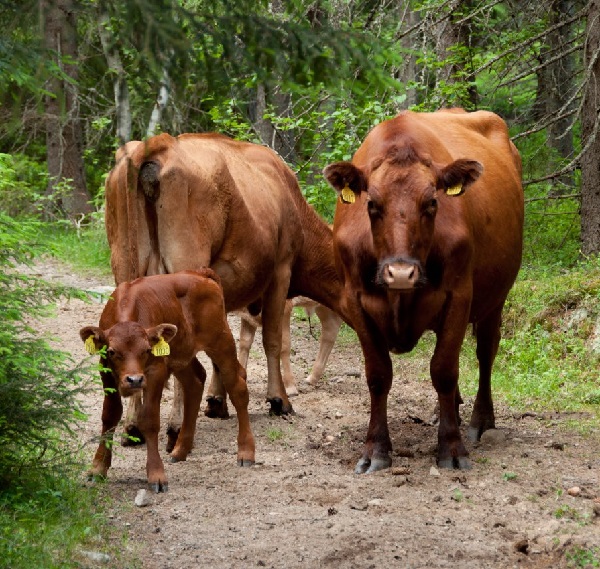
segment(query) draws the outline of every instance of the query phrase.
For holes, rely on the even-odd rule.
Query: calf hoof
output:
[[[145,438],[144,436],[137,426],[131,425],[133,426],[126,427],[123,434],[122,433],[121,442],[122,446],[134,446],[141,445],[145,443]]]
[[[166,449],[167,453],[171,453],[175,447],[179,433],[179,429],[175,429],[174,427],[168,427],[166,432],[167,438]]]
[[[277,397],[275,398],[266,400],[270,403],[270,409],[269,414],[272,415],[282,416],[283,415],[294,414],[294,412],[291,403],[288,402],[288,406],[285,406],[282,399]]]
[[[165,494],[168,490],[168,482],[159,482],[161,481],[157,482],[149,483],[149,486],[150,490],[157,494],[161,492],[165,492]]]
[[[206,399],[207,403],[207,407],[204,412],[205,416],[212,418],[219,418],[224,419],[229,418],[229,415],[226,400],[218,397],[209,397]]]
[[[382,455],[371,458],[362,457],[358,462],[355,468],[355,474],[369,474],[378,471],[386,469],[390,467],[392,463],[392,461],[389,455]]]
[[[255,461],[247,459],[238,459],[238,461],[237,462],[239,467],[249,467],[254,465],[255,463]]]
[[[451,457],[438,460],[437,463],[440,468],[448,469],[452,469],[467,470],[471,469],[471,463],[469,459],[464,456],[459,457]]]

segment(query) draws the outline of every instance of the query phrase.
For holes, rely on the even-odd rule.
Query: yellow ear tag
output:
[[[93,355],[99,352],[98,351],[95,345],[94,339],[94,335],[90,335],[85,341],[84,345],[87,352],[92,355]]]
[[[161,335],[158,342],[153,346],[151,351],[153,355],[158,357],[170,355],[170,347],[168,343],[164,339]]]
[[[462,183],[461,185],[460,183],[454,186],[446,188],[446,194],[450,196],[455,196],[460,195],[463,191]]]
[[[342,190],[341,194],[341,198],[342,202],[347,203],[354,203],[356,198],[355,194],[353,190],[349,188],[348,184],[346,184],[346,185]]]

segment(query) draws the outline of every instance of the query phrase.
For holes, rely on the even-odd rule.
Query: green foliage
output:
[[[567,561],[568,567],[587,569],[596,568],[600,567],[600,547],[591,547],[587,548],[579,546],[573,546],[566,552],[565,557]]]
[[[36,209],[36,203],[43,194],[47,181],[47,174],[44,163],[41,164],[23,154],[15,154],[11,155],[0,153],[0,211],[12,216],[35,213]]]

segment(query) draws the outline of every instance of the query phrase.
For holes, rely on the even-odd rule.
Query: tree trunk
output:
[[[57,208],[72,219],[91,212],[90,195],[86,185],[83,158],[83,138],[77,94],[78,71],[77,66],[77,42],[74,6],[73,0],[42,0],[40,5],[44,30],[45,47],[54,54],[59,67],[70,80],[65,80],[55,76],[49,81],[48,88],[49,94],[45,100],[49,185],[45,194],[51,197]],[[54,213],[47,208],[45,214]]]
[[[572,118],[567,114],[573,110],[573,103],[564,108],[565,103],[573,94],[575,84],[574,63],[574,55],[567,52],[573,33],[573,24],[568,24],[556,29],[552,29],[573,15],[574,7],[574,0],[549,0],[547,4],[548,24],[551,30],[547,35],[546,42],[540,53],[541,66],[537,74],[538,86],[535,109],[542,120],[554,117],[554,122],[549,125],[547,132],[547,145],[554,149],[561,163],[573,158],[574,149],[571,125]],[[552,192],[553,194],[572,193],[573,177],[571,173],[566,173],[556,180]],[[550,161],[548,174],[559,169],[561,165]]]
[[[451,49],[460,46],[463,50],[470,47],[470,26],[468,22],[456,23],[460,16],[456,12],[464,13],[470,8],[470,0],[449,0],[447,7],[447,17],[440,20],[436,27],[435,34],[435,52],[439,60],[447,63],[436,72],[436,84],[455,84],[458,88],[465,80],[465,76],[468,66],[468,61],[464,56],[464,51],[457,52]],[[457,105],[472,109],[477,108],[477,92],[474,84],[468,84],[462,93],[459,88],[453,93],[450,101],[443,101],[447,104]]]
[[[582,189],[581,208],[581,230],[582,252],[585,255],[600,253],[600,137],[599,128],[600,106],[600,0],[590,0],[588,10],[584,51],[585,84],[583,94],[581,123],[582,129],[582,144],[584,152],[581,158]]]
[[[110,71],[114,74],[113,85],[115,102],[116,118],[116,134],[120,146],[131,140],[132,126],[132,119],[128,87],[125,72],[119,52],[113,44],[108,28],[109,18],[107,14],[100,14],[99,33],[104,54]]]

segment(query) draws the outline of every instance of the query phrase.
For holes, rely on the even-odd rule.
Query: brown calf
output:
[[[106,476],[112,457],[112,438],[123,411],[121,398],[143,393],[143,402],[139,416],[139,427],[147,442],[147,476],[150,487],[157,492],[168,490],[168,482],[158,450],[158,435],[160,423],[160,404],[163,388],[172,372],[183,388],[183,423],[171,456],[173,462],[185,460],[193,445],[196,422],[206,376],[205,371],[195,356],[200,351],[204,351],[218,369],[228,394],[238,414],[238,466],[251,466],[255,461],[255,445],[249,422],[248,407],[249,396],[245,380],[245,370],[237,360],[234,340],[227,322],[222,290],[216,274],[208,268],[197,272],[186,271],[168,275],[151,276],[120,284],[112,294],[101,315],[99,327],[89,326],[80,329],[80,335],[90,353],[102,352],[102,363],[105,369],[101,374],[105,394],[102,415],[102,438],[93,460],[90,476]]]

